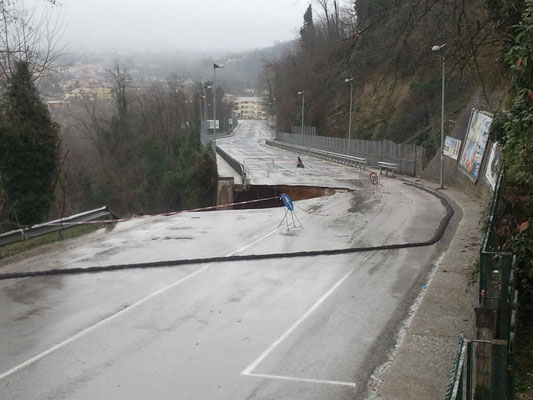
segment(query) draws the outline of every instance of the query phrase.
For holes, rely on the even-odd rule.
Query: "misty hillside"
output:
[[[521,1],[491,2],[462,2],[457,0],[427,1],[362,0],[355,3],[354,9],[342,9],[337,1],[321,1],[304,16],[297,47],[277,58],[272,58],[265,68],[266,85],[276,102],[276,113],[280,130],[289,131],[301,118],[299,91],[305,91],[305,120],[323,135],[347,137],[350,87],[344,80],[354,78],[354,104],[352,135],[358,138],[388,138],[400,142],[411,136],[425,126],[434,125],[434,137],[439,133],[441,82],[441,56],[446,57],[446,113],[450,119],[467,104],[473,95],[482,96],[492,111],[500,108],[501,93],[506,91],[509,85],[505,75],[504,55],[513,39],[511,28],[520,19]],[[432,51],[432,46],[445,44],[441,53]]]
[[[170,78],[174,78],[196,82],[213,81],[213,63],[226,65],[224,69],[219,71],[217,78],[218,84],[227,92],[238,94],[245,94],[244,89],[261,87],[260,80],[265,63],[272,59],[280,57],[283,53],[296,47],[296,42],[276,43],[270,47],[248,51],[238,52],[219,51],[215,52],[193,51],[168,51],[138,52],[124,51],[120,52],[74,53],[61,54],[58,64],[65,67],[60,69],[59,73],[50,75],[40,84],[40,90],[46,95],[54,95],[54,85],[63,80],[76,78],[76,72],[69,72],[71,66],[99,65],[108,70],[118,63],[126,68],[130,74],[134,82],[139,83],[148,78],[157,81],[164,81]]]

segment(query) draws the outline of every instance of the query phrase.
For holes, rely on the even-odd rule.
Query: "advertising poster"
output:
[[[499,147],[498,143],[494,143],[492,146],[485,174],[485,177],[490,187],[494,190],[496,185],[500,169],[500,157],[499,159],[500,154]]]
[[[458,158],[461,145],[462,141],[448,136],[446,136],[445,141],[443,154],[455,160],[459,159]]]
[[[473,109],[471,116],[463,149],[459,162],[459,167],[474,183],[478,181],[481,166],[488,138],[488,133],[492,120],[492,115],[488,113]]]

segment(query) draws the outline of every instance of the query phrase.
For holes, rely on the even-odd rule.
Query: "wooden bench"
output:
[[[384,174],[383,173],[384,170],[387,177],[388,175],[388,171],[391,171],[391,176],[394,177],[395,172],[396,168],[396,164],[386,162],[378,161],[378,165],[380,169],[380,175]]]

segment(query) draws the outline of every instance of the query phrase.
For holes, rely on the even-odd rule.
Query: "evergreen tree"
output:
[[[217,180],[217,170],[215,158],[215,154],[210,150],[203,148],[196,133],[192,131],[186,138],[180,151],[179,160],[179,181],[182,200],[182,206],[186,208],[210,206],[214,204],[216,200]]]
[[[41,222],[46,218],[54,196],[54,186],[58,171],[59,133],[59,126],[53,122],[46,106],[42,101],[33,82],[28,63],[20,61],[16,65],[15,70],[8,80],[6,89],[3,94],[2,113],[3,122],[0,127],[0,183],[4,193],[5,203],[2,212],[4,220],[11,224],[29,225]]]
[[[304,23],[300,31],[302,47],[304,51],[307,55],[312,55],[315,39],[315,29],[313,21],[312,9],[311,5],[309,5],[304,15]]]

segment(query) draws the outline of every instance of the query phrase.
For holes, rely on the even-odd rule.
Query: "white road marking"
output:
[[[211,264],[208,264],[194,272],[163,288],[156,291],[140,300],[108,317],[74,335],[69,338],[46,350],[0,375],[0,380],[1,380],[26,367],[40,360],[46,356],[62,348],[72,342],[92,331],[127,312],[139,306],[154,297],[166,291],[199,274],[208,268]]]
[[[286,376],[267,374],[261,374],[252,372],[281,342],[286,338],[306,319],[344,282],[355,270],[353,269],[345,275],[315,303],[306,312],[266,350],[255,360],[241,372],[241,375],[261,378],[303,382],[316,383],[347,386],[356,388],[356,383],[330,380],[320,380],[304,378],[299,378]],[[359,263],[362,264],[369,260],[377,251],[372,251]]]
[[[81,331],[67,339],[55,345],[33,357],[5,372],[0,375],[0,380],[2,380],[9,376],[26,367],[31,365],[52,353],[62,348],[103,325],[131,310],[139,306],[162,293],[163,293],[208,269],[211,264],[208,264],[194,272],[163,288],[158,290],[127,307],[107,317],[95,324]],[[278,232],[278,228],[264,236],[239,249],[228,254],[225,256],[231,256],[246,249]]]
[[[328,380],[321,380],[301,378],[292,377],[275,375],[266,374],[262,374],[248,373],[247,376],[263,378],[272,379],[300,382],[310,383],[325,384],[334,385],[347,386],[355,388],[356,384],[351,382],[347,382]]]
[[[277,227],[276,229],[272,231],[264,236],[258,239],[239,249],[227,255],[228,256],[232,256],[245,250],[262,241],[266,239],[276,233],[280,231],[279,230]]]
[[[250,375],[253,370],[285,339],[305,320],[337,289],[349,276],[353,274],[354,270],[352,270],[346,274],[316,302],[286,331],[268,348],[255,360],[247,367],[241,372],[241,375]]]

